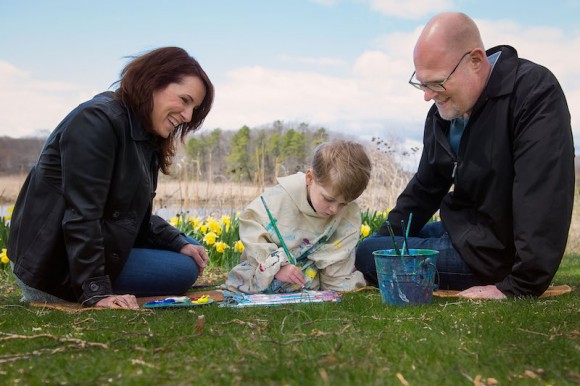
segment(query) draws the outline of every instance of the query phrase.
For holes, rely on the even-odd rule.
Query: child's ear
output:
[[[307,169],[306,174],[306,182],[307,186],[311,185],[314,179],[313,174],[313,173],[312,169]]]

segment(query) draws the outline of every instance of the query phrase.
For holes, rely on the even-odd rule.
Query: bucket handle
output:
[[[437,290],[440,282],[440,278],[439,273],[437,269],[436,264],[435,265],[430,257],[428,257],[419,263],[424,266],[426,270],[428,266],[433,266],[434,269],[437,277],[437,280],[435,284],[434,282],[434,290]]]

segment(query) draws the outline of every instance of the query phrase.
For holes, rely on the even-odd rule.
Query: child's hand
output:
[[[305,285],[306,281],[302,272],[300,268],[291,264],[288,264],[280,269],[276,275],[275,274],[275,278],[283,282],[286,282],[303,286]]]

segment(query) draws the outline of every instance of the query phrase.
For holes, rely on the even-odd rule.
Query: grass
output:
[[[378,290],[345,294],[341,303],[239,309],[223,308],[213,305],[191,309],[133,311],[89,310],[74,314],[18,304],[20,293],[11,277],[4,272],[0,275],[0,384],[94,384],[139,385],[241,384],[280,385],[470,385],[553,385],[580,383],[578,291],[557,298],[508,300],[498,302],[435,298],[432,305],[398,308],[382,304]],[[580,255],[566,255],[554,284],[570,284],[575,290],[580,280]]]

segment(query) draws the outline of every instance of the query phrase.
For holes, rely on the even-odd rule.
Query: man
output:
[[[436,16],[425,26],[414,48],[414,71],[409,83],[423,92],[425,101],[435,101],[426,118],[423,152],[418,170],[398,199],[395,207],[389,214],[388,221],[397,235],[402,235],[401,219],[407,222],[412,214],[408,243],[408,247],[440,250],[438,261],[439,288],[462,290],[461,296],[482,299],[541,295],[549,285],[559,266],[565,249],[572,211],[574,191],[574,153],[569,110],[559,83],[549,70],[517,56],[516,50],[508,46],[494,47],[486,52],[476,24],[467,15],[459,13],[445,13]],[[377,284],[376,269],[372,252],[392,246],[387,222],[377,233],[360,244],[357,250],[356,266],[371,284]],[[440,209],[441,223],[426,223]],[[395,237],[400,248],[402,237]]]

